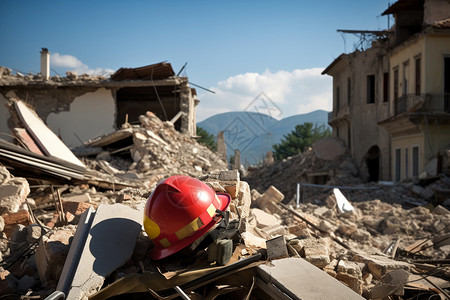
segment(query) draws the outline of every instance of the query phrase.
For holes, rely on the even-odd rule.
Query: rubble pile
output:
[[[52,83],[56,85],[63,82],[67,84],[79,82],[99,82],[107,80],[104,76],[100,75],[92,76],[85,74],[78,75],[77,72],[70,71],[66,72],[66,76],[62,77],[57,75],[45,80],[40,73],[36,74],[30,74],[32,73],[24,74],[17,72],[13,75],[12,70],[6,67],[0,66],[0,85],[4,86],[21,84],[25,85],[37,83],[41,83],[45,81],[48,84],[52,84]]]
[[[427,298],[437,294],[448,297],[450,271],[448,259],[450,254],[450,213],[446,207],[450,182],[445,176],[387,186],[363,185],[357,176],[359,172],[342,146],[334,138],[319,142],[302,154],[253,172],[248,178],[254,182],[254,186],[241,177],[237,170],[226,171],[226,163],[204,146],[187,136],[176,131],[172,123],[159,120],[154,114],[148,112],[140,117],[140,125],[126,124],[117,132],[89,141],[79,152],[86,167],[85,178],[58,183],[47,177],[40,183],[34,172],[29,180],[13,175],[22,165],[0,165],[0,259],[0,297],[44,299],[51,294],[64,292],[67,299],[103,299],[120,295],[150,293],[156,298],[175,297],[179,288],[194,299],[212,299],[220,295],[230,299],[278,299],[290,294],[294,298],[307,298],[313,287],[315,297],[330,298],[338,294],[348,299],[399,297],[411,298],[423,293]],[[160,260],[149,259],[154,244],[142,227],[143,212],[147,199],[159,181],[172,175],[186,175],[197,178],[217,192],[230,194],[231,202],[227,212],[220,212],[225,220],[216,226],[221,229],[218,237],[203,236],[181,251]],[[297,209],[286,205],[293,197],[296,181],[322,175],[329,168],[330,184],[357,184],[355,190],[321,189],[305,197]],[[441,205],[431,205],[426,201],[438,198]],[[42,160],[34,169],[39,171],[47,160]],[[55,159],[53,166],[64,168]],[[302,279],[292,286],[292,278]],[[77,168],[66,174],[75,176]]]
[[[430,280],[442,283],[444,288],[449,288],[450,271],[448,260],[450,253],[450,211],[439,205],[431,210],[422,206],[404,210],[401,205],[385,203],[377,199],[353,204],[354,209],[346,212],[339,211],[334,195],[329,195],[325,206],[308,203],[295,210],[285,206],[273,205],[282,201],[282,197],[272,197],[267,201],[261,201],[266,193],[273,194],[275,189],[272,185],[262,196],[256,190],[252,190],[253,197],[249,223],[251,232],[262,241],[273,239],[282,234],[286,239],[290,255],[298,255],[347,285],[356,292],[368,299],[383,298],[392,295],[404,295],[404,288],[416,288],[422,284],[409,283],[413,277],[420,280],[425,273]],[[440,267],[426,262],[444,262]],[[395,288],[389,285],[396,280]],[[426,273],[431,270],[435,272],[432,274]]]
[[[414,295],[414,290],[419,290],[430,295],[437,291],[427,280],[443,289],[449,289],[450,270],[445,264],[450,252],[450,238],[448,232],[450,224],[450,211],[439,205],[431,211],[424,207],[405,209],[398,205],[375,200],[353,203],[353,210],[341,212],[333,195],[326,195],[325,205],[305,204],[296,210],[281,203],[285,197],[275,186],[271,186],[262,194],[251,188],[247,182],[241,180],[238,171],[213,171],[199,178],[217,192],[228,192],[231,197],[229,225],[239,234],[232,239],[233,249],[231,257],[225,258],[212,246],[197,255],[181,253],[157,262],[150,259],[151,241],[141,228],[135,242],[128,246],[129,255],[118,259],[124,262],[100,276],[96,273],[84,279],[82,294],[100,300],[112,290],[124,290],[120,279],[132,280],[137,276],[148,276],[161,273],[169,280],[174,274],[192,271],[194,266],[206,268],[213,262],[226,265],[251,257],[259,252],[263,254],[262,262],[298,258],[302,258],[342,283],[358,294],[368,299],[382,298],[392,295]],[[1,295],[30,293],[44,297],[55,290],[64,273],[65,261],[80,229],[80,217],[95,208],[102,211],[104,220],[112,223],[117,219],[107,217],[113,211],[122,211],[121,216],[129,209],[142,211],[150,191],[129,188],[118,191],[100,191],[84,186],[67,186],[61,196],[66,219],[59,212],[53,222],[38,216],[36,205],[42,201],[45,191],[30,195],[25,179],[13,177],[3,166],[1,172],[3,180],[0,191],[8,190],[10,186],[17,187],[8,199],[15,203],[12,210],[7,208],[2,216],[6,226],[13,226],[11,231],[3,230],[2,251],[3,257],[0,287]],[[90,246],[84,246],[83,256],[88,252],[98,258],[92,262],[92,270],[98,268],[95,263],[99,257],[91,239]],[[15,224],[11,216],[22,211],[28,219]],[[84,258],[83,269],[90,270],[89,259]],[[127,286],[127,292],[138,292],[138,287]],[[199,291],[192,290],[189,295],[199,297]]]
[[[214,170],[222,170],[227,168],[227,164],[216,154],[203,145],[188,136],[177,131],[170,121],[163,122],[150,111],[139,117],[141,124],[137,125],[124,124],[120,132],[127,132],[123,135],[121,147],[125,149],[129,155],[119,157],[111,153],[117,152],[113,145],[121,141],[101,142],[108,139],[108,135],[86,142],[87,146],[102,144],[102,152],[98,153],[94,159],[85,158],[84,163],[94,169],[121,177],[133,178],[142,180],[144,185],[150,188],[154,187],[160,179],[177,174],[196,177]]]
[[[275,163],[257,168],[248,170],[248,174],[244,178],[254,189],[264,191],[271,185],[276,186],[285,196],[288,202],[294,197],[297,183],[302,182],[307,182],[314,183],[314,176],[317,174],[328,179],[323,182],[332,185],[357,185],[362,183],[361,176],[361,172],[355,164],[342,141],[334,138],[328,138],[315,143],[311,148],[307,148],[304,152]]]
[[[391,183],[375,182],[364,183],[364,171],[358,169],[351,157],[346,151],[340,150],[341,141],[337,139],[325,139],[318,142],[304,152],[279,162],[257,168],[250,169],[244,178],[256,191],[264,191],[272,185],[276,186],[285,196],[284,204],[296,200],[297,183],[307,183],[302,188],[302,202],[325,205],[330,192],[331,186],[343,186],[353,188],[343,190],[346,197],[353,202],[363,202],[378,199],[386,203],[395,203],[410,207],[428,204],[431,200],[435,205],[439,204],[450,209],[450,200],[448,200],[450,193],[450,179],[444,175],[429,177],[423,174],[422,178],[408,179],[395,184]],[[322,182],[315,187],[314,177],[317,173]],[[324,148],[330,147],[329,153],[324,154]]]

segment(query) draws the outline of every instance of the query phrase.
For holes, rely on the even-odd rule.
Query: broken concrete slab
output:
[[[53,156],[69,162],[81,167],[85,168],[84,164],[73,154],[70,150],[45,124],[37,115],[34,111],[29,108],[25,103],[19,100],[15,100],[13,103],[15,109],[19,117],[30,135],[39,146],[40,149],[48,156]]]
[[[85,296],[92,294],[100,289],[106,277],[129,260],[133,253],[137,237],[142,229],[141,223],[143,213],[121,204],[115,204],[113,205],[100,205],[94,214],[90,208],[86,214],[92,213],[92,217],[84,217],[80,219],[84,226],[79,226],[80,234],[74,238],[74,241],[71,247],[71,251],[67,257],[63,272],[56,288],[66,293],[68,299],[80,299]]]
[[[340,299],[365,299],[346,286],[323,271],[301,258],[286,258],[272,261],[270,265],[265,264],[258,266],[257,270],[258,280],[256,285],[270,296],[279,299],[285,299],[284,294],[293,299],[335,299],[338,294]]]
[[[133,132],[132,128],[124,128],[126,129],[121,129],[111,133],[107,134],[104,135],[88,141],[84,143],[85,146],[96,147],[104,147],[116,142],[120,141],[131,136]]]
[[[393,260],[387,257],[380,254],[363,254],[359,253],[354,255],[353,260],[356,262],[361,262],[366,264],[370,272],[377,278],[381,278],[390,271],[397,269],[403,269],[410,272],[411,265],[406,262]]]
[[[254,208],[250,210],[250,215],[254,217],[256,220],[257,227],[262,229],[263,228],[270,226],[279,224],[279,220],[274,216],[263,211],[263,210],[256,208]]]

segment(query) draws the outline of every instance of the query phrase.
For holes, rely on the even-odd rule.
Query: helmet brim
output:
[[[191,235],[182,240],[178,243],[167,248],[154,247],[150,255],[150,259],[157,260],[162,259],[175,253],[188,246],[198,239],[212,228],[216,223],[213,219],[211,222],[207,224],[203,227],[195,232]],[[220,203],[219,204],[221,211],[225,211],[228,207],[231,201],[231,195],[224,193],[216,193]]]

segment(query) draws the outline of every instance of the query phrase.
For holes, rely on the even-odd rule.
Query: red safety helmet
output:
[[[144,213],[144,229],[155,245],[149,257],[155,260],[161,259],[173,254],[189,245],[199,238],[204,234],[220,220],[220,212],[226,210],[231,200],[230,195],[223,193],[215,193],[211,188],[201,181],[187,176],[176,175],[168,178],[159,183],[147,201]]]

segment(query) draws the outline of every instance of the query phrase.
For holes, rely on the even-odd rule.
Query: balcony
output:
[[[345,106],[340,107],[338,111],[335,110],[335,109],[331,112],[328,113],[328,122],[330,125],[335,124],[338,122],[347,122],[351,119],[350,112],[350,107],[347,105],[343,105]]]
[[[403,113],[412,111],[416,112],[435,113],[450,113],[450,94],[426,94],[416,95],[410,94],[399,97],[394,103],[395,105],[395,116]]]

